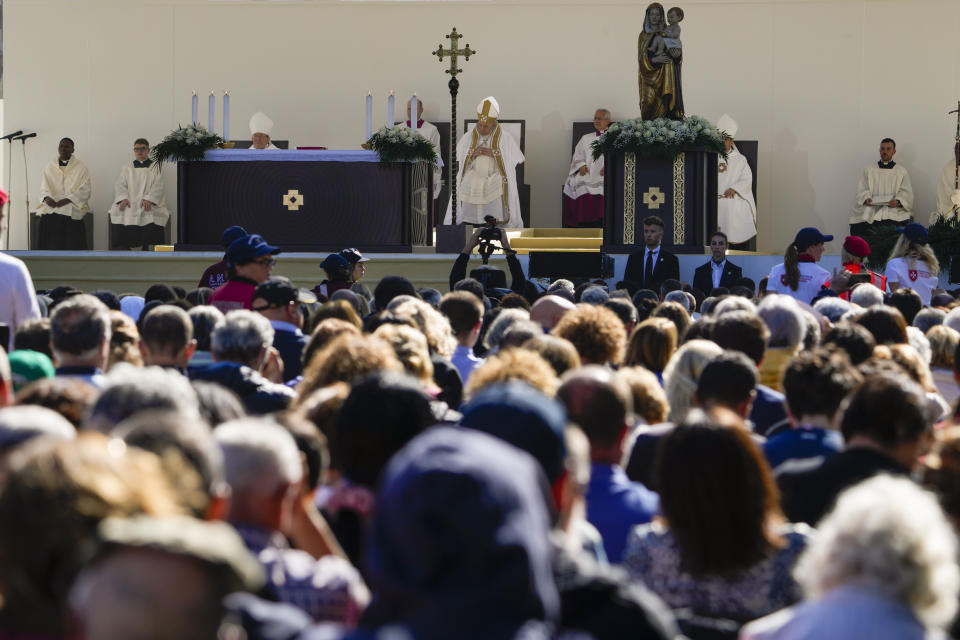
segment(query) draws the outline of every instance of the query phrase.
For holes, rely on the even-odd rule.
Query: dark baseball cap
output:
[[[255,306],[251,310],[260,311],[273,307],[283,307],[291,303],[298,302],[314,303],[318,300],[312,292],[296,287],[288,278],[281,276],[276,276],[268,279],[257,286],[253,295],[253,300],[261,299],[267,302],[268,306]]]
[[[349,268],[351,264],[346,257],[339,253],[330,254],[330,255],[321,262],[320,267],[328,272],[334,272]]]
[[[823,243],[832,241],[835,236],[822,234],[819,230],[813,227],[807,227],[801,229],[795,236],[794,244],[802,251],[808,247]]]
[[[275,255],[281,253],[282,250],[278,247],[269,244],[258,234],[244,236],[239,238],[229,245],[226,253],[228,263],[231,265],[242,264],[265,255]]]
[[[347,248],[340,251],[339,255],[343,256],[351,265],[360,262],[366,262],[370,259],[365,257],[355,248]]]
[[[221,237],[221,245],[226,248],[230,246],[235,240],[248,235],[248,234],[244,228],[240,226],[231,226],[224,230]]]
[[[928,230],[921,224],[913,222],[908,224],[904,227],[897,228],[897,232],[902,233],[910,241],[915,244],[924,245],[928,243]]]

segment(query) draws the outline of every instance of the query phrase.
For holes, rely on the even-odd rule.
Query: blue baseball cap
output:
[[[811,227],[802,228],[795,236],[794,243],[800,252],[807,248],[818,244],[832,241],[835,236],[822,234],[817,228]]]
[[[245,229],[240,226],[232,226],[225,229],[221,237],[221,245],[226,248],[230,246],[235,240],[248,235]]]
[[[320,267],[329,273],[333,273],[339,271],[348,269],[350,266],[350,262],[344,256],[339,253],[329,254],[329,256],[321,262]]]
[[[226,253],[228,264],[232,266],[249,262],[256,258],[266,255],[274,255],[279,254],[282,250],[278,247],[269,244],[258,234],[253,234],[239,238],[229,245]]]
[[[921,224],[913,222],[906,225],[906,226],[897,228],[897,232],[902,234],[907,237],[908,240],[915,244],[924,245],[928,243],[928,230]]]

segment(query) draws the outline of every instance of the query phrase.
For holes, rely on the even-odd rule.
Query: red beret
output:
[[[848,253],[861,258],[870,255],[871,251],[867,242],[862,238],[858,236],[847,236],[842,246]]]

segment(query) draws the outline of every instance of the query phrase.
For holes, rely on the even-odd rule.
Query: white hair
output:
[[[557,290],[562,289],[567,290],[572,296],[575,292],[575,288],[571,280],[561,278],[553,281],[547,288],[547,294]]]
[[[602,288],[598,286],[590,286],[581,293],[581,302],[584,303],[596,305],[601,305],[609,299],[609,294]]]
[[[925,625],[943,628],[951,622],[957,610],[960,590],[960,571],[958,567],[956,535],[934,496],[907,479],[880,475],[865,481],[842,493],[833,510],[818,526],[818,535],[800,559],[794,573],[809,599],[818,598],[835,588],[847,585],[861,586],[878,592],[909,607]]]
[[[764,297],[757,309],[757,313],[766,324],[770,332],[769,347],[794,349],[800,344],[806,331],[806,323],[800,307],[792,297],[780,294],[771,294]]]
[[[934,326],[942,325],[947,312],[940,309],[928,307],[920,310],[915,316],[912,325],[920,329],[925,334]]]
[[[956,307],[947,313],[943,320],[944,325],[955,330],[960,331],[960,307]]]
[[[914,326],[908,326],[907,332],[910,345],[916,350],[921,357],[924,363],[929,367],[932,356],[932,351],[930,342],[924,334],[921,329]]]
[[[852,309],[850,302],[838,297],[824,297],[819,300],[813,305],[813,309],[825,316],[833,323],[839,322],[843,315]]]
[[[224,321],[216,325],[211,336],[211,350],[216,360],[237,362],[245,365],[254,362],[262,350],[272,345],[274,338],[274,331],[269,320],[260,314],[247,310],[232,310],[226,314]]]
[[[223,453],[225,476],[234,493],[248,491],[264,495],[272,494],[282,487],[301,481],[302,467],[299,451],[293,438],[283,427],[267,419],[257,418],[245,418],[224,423],[214,431],[214,436]]]
[[[528,311],[519,308],[503,309],[490,326],[484,338],[484,344],[492,351],[496,351],[502,338],[515,323],[520,320],[529,320],[530,316]]]
[[[711,315],[718,317],[728,312],[741,310],[756,313],[757,306],[749,299],[741,296],[735,296],[731,295],[722,298],[713,306]]]
[[[723,349],[710,340],[694,339],[682,345],[671,357],[663,371],[664,388],[670,405],[669,419],[678,423],[693,404],[693,399],[701,372],[708,362],[723,354]]]
[[[668,293],[664,296],[664,302],[674,302],[680,305],[689,313],[691,310],[691,306],[686,293],[680,290],[676,290]]]
[[[188,378],[176,371],[153,366],[139,368],[127,363],[117,363],[106,376],[104,388],[84,424],[84,428],[109,433],[117,424],[138,412],[150,409],[172,411],[199,418],[199,400]]]
[[[874,306],[882,305],[884,300],[884,295],[882,291],[874,285],[867,283],[863,283],[854,288],[850,295],[850,300],[855,304],[859,305],[864,308],[868,308]]]

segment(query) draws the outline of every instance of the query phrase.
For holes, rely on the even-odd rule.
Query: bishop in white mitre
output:
[[[904,167],[893,160],[896,150],[895,142],[889,138],[884,138],[880,145],[880,160],[874,165],[867,166],[863,171],[857,186],[856,201],[849,218],[850,234],[864,237],[873,225],[885,221],[901,222],[910,219],[914,196],[910,179],[908,173]]]
[[[418,99],[417,108],[417,116],[418,120],[417,124],[416,133],[424,137],[434,147],[439,159],[441,150],[440,133],[436,126],[422,118],[423,112],[423,102]],[[435,201],[438,197],[442,186],[442,174],[441,163],[438,162],[434,167],[433,174],[433,197]],[[407,104],[407,116],[406,127],[412,128],[411,112],[412,111],[411,99]]]
[[[500,114],[500,106],[492,95],[477,106],[478,123],[460,139],[457,146],[458,172],[458,208],[457,221],[475,225],[484,225],[486,216],[493,216],[498,226],[509,228],[523,228],[516,177],[516,166],[524,161],[524,156],[514,138],[500,126],[497,120]],[[443,224],[451,224],[451,207],[449,202]]]
[[[262,112],[259,111],[250,118],[249,125],[251,136],[252,144],[250,148],[261,150],[265,149],[272,150],[279,149],[271,141],[271,135],[274,123],[271,119]]]
[[[725,146],[728,158],[718,160],[718,229],[727,235],[728,243],[735,244],[747,242],[757,234],[757,219],[756,204],[752,186],[753,176],[747,160],[735,146],[735,139],[739,126],[729,115],[725,114],[717,122],[717,128],[725,133]]]
[[[563,187],[563,227],[597,226],[602,220],[603,212],[604,178],[604,157],[594,160],[592,145],[610,124],[611,115],[609,110],[601,108],[595,111],[593,124],[596,131],[583,135],[576,145],[567,178]]]
[[[949,218],[956,217],[960,207],[960,191],[957,187],[958,183],[958,162],[956,158],[960,158],[960,142],[955,146],[954,153],[955,157],[949,161],[942,170],[937,192],[937,210],[931,217],[930,222],[934,223],[938,217]]]
[[[149,245],[155,245],[164,243],[164,228],[171,215],[166,206],[161,175],[149,157],[150,147],[147,139],[139,138],[134,143],[134,160],[121,168],[120,175],[115,184],[115,196],[109,212],[110,221],[113,228],[113,248],[121,249],[141,248],[145,249]]]
[[[40,194],[40,204],[35,211],[39,219],[39,249],[86,249],[86,234],[82,220],[89,210],[88,202],[91,196],[91,183],[88,169],[74,154],[74,142],[69,138],[62,138],[58,146],[58,157],[49,163],[44,169],[41,177]]]

